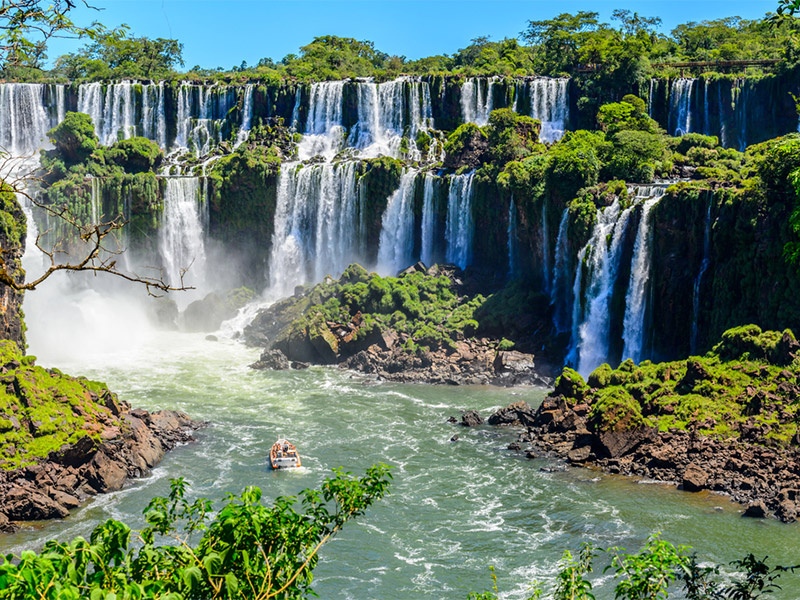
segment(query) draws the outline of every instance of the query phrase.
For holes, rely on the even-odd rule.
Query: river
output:
[[[64,521],[26,525],[17,534],[0,536],[2,552],[40,547],[45,539],[87,536],[93,526],[110,516],[140,527],[142,509],[152,496],[167,493],[170,478],[184,476],[191,484],[191,493],[219,500],[252,484],[261,487],[267,500],[316,485],[338,465],[359,474],[378,461],[394,466],[391,493],[325,547],[315,575],[315,590],[325,599],[465,598],[469,590],[485,590],[491,585],[489,565],[495,566],[504,599],[524,598],[532,581],[551,585],[556,564],[564,550],[577,551],[581,542],[638,549],[650,534],[660,531],[666,540],[692,545],[703,559],[725,563],[750,551],[785,565],[798,561],[798,526],[741,518],[737,507],[721,496],[684,493],[667,486],[577,469],[554,473],[542,472],[551,459],[529,460],[506,449],[518,431],[485,426],[469,430],[445,421],[465,409],[477,409],[485,415],[513,401],[541,402],[546,390],[529,388],[447,387],[374,383],[338,369],[321,367],[289,372],[256,372],[247,367],[259,354],[230,339],[206,340],[204,335],[153,330],[123,303],[109,303],[90,290],[79,296],[60,296],[57,305],[37,291],[26,302],[31,350],[41,365],[103,381],[134,407],[178,409],[210,423],[192,443],[171,451],[149,477],[133,482],[121,491],[91,500]],[[297,443],[305,466],[297,472],[271,472],[264,461],[270,445],[282,435]],[[789,579],[784,594],[774,598],[796,598]]]

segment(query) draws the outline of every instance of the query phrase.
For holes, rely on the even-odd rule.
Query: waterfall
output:
[[[206,204],[200,193],[200,179],[195,177],[167,177],[165,181],[164,206],[160,231],[160,252],[164,274],[164,280],[173,286],[185,285],[200,288],[205,282],[205,266],[206,260],[204,234],[205,230],[204,224],[206,211]]]
[[[651,78],[649,82],[648,107],[648,115],[653,119],[655,102],[656,79]]]
[[[693,285],[692,311],[692,322],[690,344],[690,349],[693,354],[696,353],[698,345],[699,323],[700,301],[703,280],[708,268],[710,264],[711,224],[712,197],[709,194],[709,198],[704,223],[703,256],[700,268]]]
[[[100,224],[102,205],[102,191],[100,179],[94,177],[90,178],[91,184],[91,204],[90,225],[96,225]]]
[[[429,83],[416,78],[401,77],[392,81],[377,84],[370,80],[357,82],[357,103],[359,120],[352,128],[348,137],[348,145],[359,149],[361,157],[373,157],[384,155],[399,157],[403,154],[403,138],[406,137],[406,153],[411,161],[417,161],[424,158],[416,146],[416,137],[419,132],[430,130],[433,122]]]
[[[507,235],[508,251],[509,262],[508,271],[508,275],[509,279],[513,279],[518,274],[518,256],[517,233],[517,213],[513,195],[512,193],[509,207]]]
[[[20,157],[34,154],[40,148],[47,145],[47,132],[53,124],[48,114],[44,100],[44,86],[38,84],[16,83],[0,83],[0,148],[14,157]]]
[[[160,148],[166,149],[167,145],[166,132],[165,100],[164,93],[164,83],[160,82],[155,85],[142,85],[142,135],[158,144]]]
[[[683,135],[692,131],[692,101],[695,79],[679,78],[673,80],[670,92],[670,116],[674,122],[671,129],[676,136]]]
[[[324,155],[329,161],[343,147],[345,130],[342,125],[343,107],[343,97],[344,81],[329,81],[311,84],[308,110],[303,137],[298,148],[298,156],[301,161],[317,155]]]
[[[242,122],[237,133],[237,138],[234,147],[236,147],[247,140],[251,127],[253,108],[253,96],[254,84],[247,84],[244,89],[243,96]]]
[[[177,133],[173,149],[191,149],[197,157],[207,154],[229,134],[225,129],[229,113],[237,102],[236,88],[228,86],[210,85],[196,85],[184,82],[178,87],[177,98]]]
[[[580,325],[583,308],[582,300],[583,280],[583,269],[586,255],[589,250],[588,244],[579,251],[576,262],[576,266],[572,289],[571,332],[571,341],[567,359],[568,364],[577,366],[580,347],[579,343],[580,335]]]
[[[565,130],[569,112],[569,101],[568,96],[569,78],[550,78],[538,77],[527,82],[531,101],[531,117],[540,120],[541,124],[540,140],[546,142],[553,142],[559,140],[563,135]]]
[[[460,103],[463,122],[475,123],[479,126],[483,126],[487,123],[494,104],[493,93],[494,83],[500,78],[496,77],[491,77],[484,80],[486,84],[485,90],[482,84],[482,80],[474,78],[467,78],[461,88]]]
[[[331,164],[283,166],[280,173],[270,262],[270,288],[275,295],[291,294],[296,285],[321,280],[326,274],[337,275],[353,261],[359,260],[358,192],[355,160]]]
[[[645,342],[645,320],[651,262],[651,251],[653,232],[650,226],[650,212],[663,196],[665,190],[664,186],[636,186],[635,190],[638,201],[640,199],[641,213],[634,246],[629,283],[626,298],[623,325],[623,339],[624,343],[623,358],[630,358],[637,363],[642,361]]]
[[[621,210],[619,201],[615,199],[612,205],[603,210],[598,210],[597,218],[592,235],[587,245],[591,249],[588,257],[589,279],[587,283],[584,316],[578,330],[577,361],[578,371],[585,376],[606,360],[608,356],[610,332],[610,305],[620,261],[622,245],[631,209]]]
[[[737,78],[735,82],[734,109],[738,126],[739,150],[743,152],[747,146],[747,101],[749,93],[749,87],[745,78]]]
[[[417,172],[411,169],[403,171],[398,189],[390,196],[382,218],[382,226],[380,234],[378,258],[378,271],[393,276],[413,263],[414,241],[414,195]]]
[[[554,324],[557,332],[566,332],[569,325],[567,311],[569,304],[569,285],[568,229],[569,209],[565,208],[562,213],[559,226],[556,243],[555,262],[552,275],[551,294],[551,303],[554,307]]]
[[[424,178],[423,197],[423,208],[421,226],[421,254],[420,259],[425,265],[430,266],[433,262],[434,242],[436,231],[436,214],[434,202],[434,181],[435,177],[430,173],[426,173]]]
[[[89,114],[92,118],[96,133],[102,145],[110,145],[122,138],[126,139],[136,135],[135,116],[135,101],[133,83],[128,81],[107,84],[95,83],[79,85],[78,94],[78,112]]]
[[[703,113],[703,131],[704,135],[711,135],[711,124],[709,106],[708,96],[709,86],[709,82],[707,79],[703,79],[703,100],[704,104]]]
[[[446,258],[447,262],[455,264],[462,269],[471,264],[472,258],[473,225],[472,212],[472,201],[474,172],[468,174],[451,176],[448,197],[448,205],[446,227],[446,237],[447,247]]]
[[[722,86],[718,83],[717,87],[718,93],[718,105],[720,128],[720,143],[725,147],[729,147],[729,142],[727,134],[727,128],[725,116],[723,109],[722,90]]]

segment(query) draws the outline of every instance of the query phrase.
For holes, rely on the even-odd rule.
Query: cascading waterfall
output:
[[[670,130],[677,136],[683,135],[692,131],[692,103],[695,79],[683,78],[673,79],[670,95],[670,99],[671,107],[670,116],[675,119]]]
[[[338,151],[342,149],[344,142],[344,129],[342,125],[344,81],[329,81],[311,84],[309,100],[309,106],[302,138],[298,148],[298,156],[302,161],[317,155],[322,155],[331,160]]]
[[[553,142],[559,140],[564,134],[569,113],[569,102],[568,98],[569,78],[550,78],[538,77],[528,81],[527,84],[531,102],[531,117],[540,120],[541,124],[540,140],[547,142]]]
[[[222,141],[222,126],[229,112],[237,102],[235,88],[215,85],[205,86],[190,84],[185,82],[178,88],[177,129],[177,136],[175,144],[178,148],[189,148],[194,150],[195,155],[200,156],[208,154],[212,147]]]
[[[589,279],[587,283],[584,314],[577,331],[577,359],[578,371],[585,376],[606,360],[609,354],[610,304],[621,258],[622,242],[626,231],[631,209],[627,208],[622,211],[619,201],[615,199],[612,205],[598,212],[595,227],[586,248],[590,248],[588,259]],[[576,295],[576,302],[580,302],[580,298]]]
[[[737,78],[734,85],[734,89],[732,94],[735,114],[737,122],[738,140],[738,149],[743,152],[747,146],[747,103],[749,92],[749,87],[746,80],[742,78]]]
[[[474,172],[462,175],[451,176],[448,198],[448,205],[446,225],[446,240],[447,244],[446,257],[447,262],[455,264],[462,269],[471,264],[472,258],[473,225],[472,212],[472,201]]]
[[[98,178],[92,177],[91,180],[91,199],[90,216],[92,225],[96,225],[100,224],[102,205],[102,193],[101,182]]]
[[[550,287],[551,295],[551,304],[554,308],[554,324],[557,332],[566,332],[569,327],[567,306],[570,306],[568,239],[569,208],[564,208],[559,225],[556,243],[555,260],[552,275],[552,283]]]
[[[637,363],[642,362],[645,343],[645,320],[650,276],[651,258],[651,251],[653,232],[650,226],[650,213],[652,209],[664,195],[665,186],[637,186],[633,190],[641,208],[640,218],[634,245],[629,283],[626,298],[623,325],[623,358],[630,358]]]
[[[320,281],[326,274],[337,275],[353,262],[361,259],[357,252],[361,246],[355,231],[359,231],[358,212],[358,193],[355,161],[349,161],[333,164],[284,166],[280,173],[270,262],[270,292],[280,296],[292,293],[294,286],[311,281]]]
[[[693,288],[692,311],[692,322],[690,342],[690,349],[692,353],[696,353],[698,347],[700,300],[704,277],[710,265],[711,235],[711,221],[712,198],[709,197],[704,223],[703,256],[700,268],[694,282]]]
[[[156,85],[146,85],[142,86],[142,135],[147,138],[154,141],[163,149],[167,148],[166,129],[165,102],[164,93],[164,83],[160,82]]]
[[[518,272],[518,256],[517,233],[517,213],[513,195],[512,193],[509,208],[507,233],[508,243],[508,254],[509,258],[508,273],[509,278],[513,279]]]
[[[96,83],[81,85],[78,92],[78,111],[89,114],[92,118],[97,135],[102,145],[111,145],[121,138],[127,139],[136,135],[134,87],[131,81],[123,81],[117,83],[105,84],[105,95],[103,91],[104,84]]]
[[[380,234],[378,258],[378,272],[393,276],[413,262],[414,244],[414,195],[417,172],[409,168],[401,175],[400,184],[397,190],[390,196],[382,218],[382,225]]]
[[[494,105],[494,84],[498,79],[498,77],[490,77],[485,80],[486,86],[484,90],[481,79],[473,78],[467,78],[461,88],[460,102],[461,108],[462,118],[464,122],[474,123],[480,126],[486,125]]]
[[[420,260],[426,265],[430,266],[434,261],[434,241],[436,233],[436,223],[434,199],[434,182],[435,176],[430,173],[426,173],[424,178],[423,195],[423,207],[421,225],[421,251]]]
[[[47,145],[47,132],[54,124],[49,116],[44,99],[44,86],[38,84],[16,83],[1,83],[0,88],[0,147],[12,156],[17,157],[34,154],[37,149]]]
[[[253,96],[254,84],[247,84],[244,89],[243,96],[242,123],[237,133],[237,138],[235,144],[235,148],[247,140],[251,127],[253,108]]]
[[[205,228],[204,224],[207,206],[205,199],[201,195],[200,179],[196,177],[168,177],[165,181],[164,206],[160,234],[160,252],[164,274],[164,280],[173,286],[183,285],[201,288],[205,282],[206,255],[205,248]]]

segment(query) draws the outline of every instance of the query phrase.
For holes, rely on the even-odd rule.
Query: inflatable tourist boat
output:
[[[273,469],[279,469],[296,468],[301,466],[301,461],[298,453],[296,447],[287,440],[283,439],[279,439],[272,447],[270,451],[270,463]]]

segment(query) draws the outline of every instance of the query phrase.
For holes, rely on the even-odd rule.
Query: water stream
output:
[[[96,293],[63,296],[58,315],[47,317],[53,305],[26,306],[32,331],[31,350],[43,364],[104,381],[135,407],[181,409],[212,424],[198,433],[198,441],[170,452],[152,475],[115,493],[94,499],[63,521],[26,525],[18,534],[0,536],[0,551],[39,547],[45,538],[86,535],[95,524],[111,516],[141,527],[141,511],[150,496],[167,493],[169,478],[183,476],[192,484],[192,493],[220,501],[227,492],[239,492],[247,485],[260,485],[267,500],[316,485],[338,465],[358,473],[379,460],[394,466],[391,494],[324,548],[314,587],[323,599],[463,599],[468,591],[489,588],[489,565],[495,565],[504,599],[522,599],[533,579],[551,585],[556,563],[565,549],[577,550],[581,541],[638,548],[649,535],[660,530],[666,539],[694,545],[702,557],[724,563],[749,551],[785,564],[796,562],[798,526],[740,518],[737,508],[721,497],[710,494],[687,494],[667,487],[575,468],[563,473],[541,472],[551,459],[528,460],[504,448],[517,437],[514,429],[483,427],[467,430],[444,421],[464,408],[487,413],[516,400],[538,403],[545,392],[533,388],[512,389],[386,384],[371,384],[336,369],[316,368],[298,372],[258,372],[246,368],[259,354],[232,341],[209,342],[202,335],[150,331],[117,304],[107,318],[125,321],[114,333],[117,344],[98,344],[91,327],[82,330],[70,352],[60,352],[67,307],[91,309],[94,320],[103,322],[104,313]],[[299,472],[271,472],[265,464],[266,451],[279,435],[298,443],[305,467]],[[774,598],[786,600],[793,597],[789,591]],[[461,436],[457,443],[448,441],[455,432]]]

